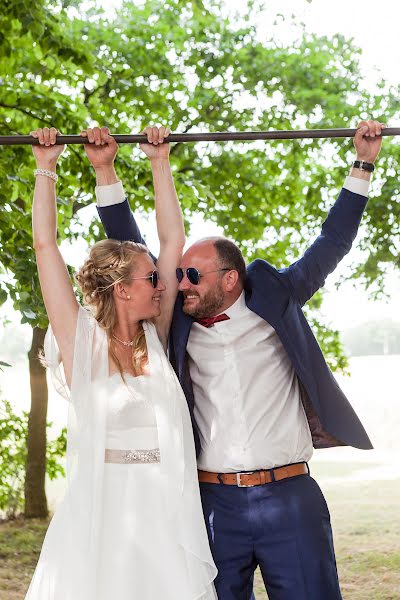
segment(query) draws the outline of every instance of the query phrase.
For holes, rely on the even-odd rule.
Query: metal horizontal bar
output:
[[[356,129],[344,128],[337,129],[313,129],[297,130],[263,131],[228,132],[171,134],[166,141],[171,142],[208,142],[269,140],[296,139],[321,138],[345,138],[354,137]],[[0,145],[35,145],[40,144],[38,140],[30,135],[9,135],[7,136],[0,136]],[[146,136],[139,134],[114,134],[113,136],[119,144],[127,143],[131,144],[138,143],[145,143],[147,140]],[[82,137],[79,135],[59,135],[55,144],[84,144],[89,143],[87,138]],[[382,129],[382,136],[396,136],[400,135],[400,128],[388,128]]]

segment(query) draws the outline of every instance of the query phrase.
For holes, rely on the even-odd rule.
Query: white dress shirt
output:
[[[217,472],[248,471],[310,460],[312,453],[312,442],[311,435],[300,397],[299,383],[291,362],[274,329],[246,306],[244,291],[237,301],[224,312],[231,318],[207,328],[197,323],[192,325],[188,343],[189,365],[195,400],[195,418],[200,433],[201,447],[198,463],[200,469]]]

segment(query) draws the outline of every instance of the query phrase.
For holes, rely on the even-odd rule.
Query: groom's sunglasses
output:
[[[196,268],[190,267],[185,269],[179,268],[176,269],[176,274],[178,282],[181,282],[186,274],[187,277],[190,283],[197,286],[200,282],[201,277],[207,274],[212,273],[224,271],[230,271],[230,268],[221,268],[216,270],[210,271],[204,273],[200,273]]]

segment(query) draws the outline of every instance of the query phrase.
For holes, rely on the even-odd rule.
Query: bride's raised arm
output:
[[[177,196],[174,183],[169,160],[169,143],[163,143],[171,131],[163,127],[146,127],[143,133],[147,136],[149,144],[141,144],[141,148],[148,157],[151,165],[154,186],[157,229],[160,243],[160,251],[157,266],[162,283],[167,287],[162,295],[161,313],[155,320],[158,335],[166,349],[168,335],[171,323],[174,305],[178,290],[178,282],[176,276],[176,269],[179,265],[185,243],[185,233],[182,213]]]
[[[70,385],[76,327],[78,311],[78,305],[67,268],[57,243],[56,174],[56,167],[58,158],[63,151],[64,147],[55,143],[57,132],[55,128],[44,128],[31,132],[32,136],[39,139],[40,145],[32,145],[37,164],[35,175],[36,179],[32,212],[33,240],[42,294],[50,323],[62,356],[67,383]]]
[[[166,345],[178,288],[176,269],[179,265],[185,241],[183,217],[176,193],[169,160],[169,144],[163,142],[169,136],[170,130],[164,127],[146,127],[143,133],[147,136],[149,143],[140,146],[150,161],[153,176],[157,227],[160,244],[160,250],[157,266],[161,281],[166,287],[161,296],[161,315],[154,319],[159,337],[166,348]],[[106,211],[111,210],[112,205],[123,201],[123,189],[117,178],[114,168],[114,160],[117,146],[107,127],[84,130],[81,135],[87,136],[91,144],[85,146],[86,153],[96,173],[97,189],[101,196]],[[121,240],[131,239],[139,244],[144,242],[126,204],[122,213],[118,212],[112,227],[107,227],[107,236]],[[128,236],[134,223],[133,237]]]

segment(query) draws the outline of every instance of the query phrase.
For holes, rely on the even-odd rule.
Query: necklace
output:
[[[122,344],[123,346],[128,347],[133,347],[135,343],[135,340],[127,341],[120,340],[118,337],[113,334],[112,333],[112,337]]]

